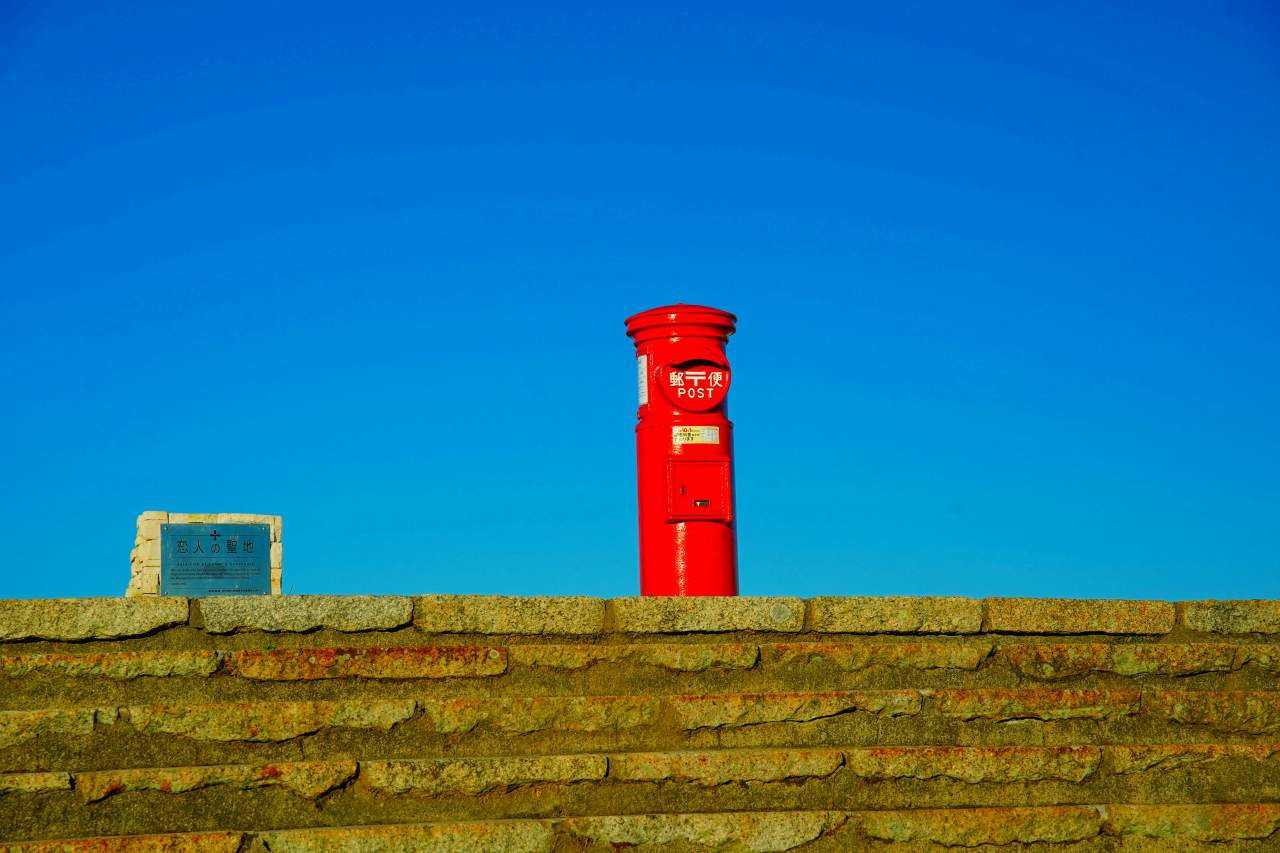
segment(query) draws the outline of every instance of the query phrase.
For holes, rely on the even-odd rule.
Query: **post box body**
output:
[[[635,340],[639,390],[637,437],[638,499],[641,595],[737,595],[737,569],[732,430],[725,403],[732,375],[725,351],[728,336],[735,331],[736,318],[728,312],[696,305],[675,305],[652,309],[626,319],[627,334]]]

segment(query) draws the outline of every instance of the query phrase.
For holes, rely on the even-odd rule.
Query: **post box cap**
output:
[[[673,305],[663,306],[638,313],[626,319],[627,335],[635,338],[636,343],[661,337],[711,337],[723,342],[735,331],[737,317],[731,313],[705,306],[678,303]]]

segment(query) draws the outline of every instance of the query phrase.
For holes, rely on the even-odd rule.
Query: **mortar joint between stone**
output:
[[[188,600],[188,625],[207,634],[206,625],[202,609],[198,599],[192,598]]]
[[[979,605],[980,613],[979,634],[985,634],[994,633],[991,629],[991,623],[989,599],[985,597],[980,600]]]

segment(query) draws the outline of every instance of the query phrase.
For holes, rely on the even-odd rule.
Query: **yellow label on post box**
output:
[[[672,426],[672,432],[673,444],[677,445],[694,444],[720,444],[720,428],[716,426]]]

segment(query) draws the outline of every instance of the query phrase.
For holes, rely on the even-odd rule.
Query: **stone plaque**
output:
[[[263,524],[168,523],[161,525],[161,551],[160,594],[168,596],[201,597],[220,595],[271,595],[271,525]]]

